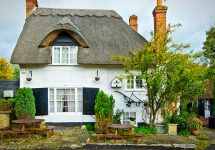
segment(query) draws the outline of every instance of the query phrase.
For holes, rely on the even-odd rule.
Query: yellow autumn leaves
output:
[[[1,59],[0,57],[0,80],[8,80],[16,78],[14,76],[14,67],[12,66],[8,63],[6,58],[2,57]]]

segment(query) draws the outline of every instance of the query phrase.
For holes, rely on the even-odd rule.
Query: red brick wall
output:
[[[130,15],[129,22],[130,27],[136,31],[138,31],[138,27],[137,20],[138,19],[136,15],[132,15],[131,17]]]
[[[26,0],[26,17],[28,17],[31,13],[35,7],[38,7],[38,3],[37,0]]]

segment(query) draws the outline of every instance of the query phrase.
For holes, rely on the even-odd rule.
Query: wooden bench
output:
[[[34,133],[40,133],[44,134],[47,138],[49,138],[53,135],[54,131],[54,129],[57,127],[53,126],[49,126],[45,128],[27,128],[27,131],[30,131]]]
[[[31,132],[29,131],[17,131],[7,130],[3,130],[5,131],[0,131],[1,139],[3,139],[6,134],[9,138],[10,140],[11,136],[11,135],[15,135],[16,136],[21,134],[24,135],[22,134],[27,135],[28,135],[28,138]]]
[[[47,138],[49,138],[53,135],[55,127],[53,126],[49,126],[49,127],[41,129],[39,128],[27,128],[29,129],[25,128],[28,129],[24,131],[20,130],[1,130],[0,132],[0,136],[2,140],[4,137],[4,136],[8,135],[9,139],[11,138],[11,135],[15,135],[16,136],[20,134],[24,134],[29,136],[27,137],[30,137],[30,134],[35,133],[35,134],[40,133],[44,134]]]
[[[133,135],[130,135],[137,139],[136,142],[138,144],[141,142],[142,138],[144,135],[142,132],[138,132],[140,133],[137,133]]]
[[[145,135],[142,133],[139,133],[135,134],[132,135],[130,134],[122,135],[108,134],[97,134],[93,136],[96,136],[97,140],[97,142],[101,139],[99,138],[110,139],[114,139],[114,143],[116,143],[116,140],[119,139],[125,139],[127,141],[128,138],[134,138],[136,141],[136,143],[140,143],[142,139],[142,137]]]

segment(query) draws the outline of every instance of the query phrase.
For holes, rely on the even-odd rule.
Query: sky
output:
[[[215,5],[215,0],[165,0],[164,5],[168,6],[167,17],[167,23],[174,24],[182,23],[182,27],[178,28],[173,35],[174,41],[181,43],[181,42],[191,44],[191,49],[196,51],[200,51],[206,38],[205,33],[210,27],[215,25],[215,11],[213,10]],[[54,8],[82,9],[97,9],[114,10],[118,13],[123,17],[124,21],[128,23],[130,16],[134,14],[138,16],[138,32],[148,40],[150,40],[150,32],[153,31],[153,17],[152,12],[156,4],[156,0],[38,0],[39,7]],[[24,25],[25,21],[25,0],[0,0],[0,57],[6,57],[9,61],[14,48]]]

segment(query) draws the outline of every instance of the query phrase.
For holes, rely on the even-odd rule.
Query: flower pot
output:
[[[137,119],[134,117],[130,117],[130,119],[129,117],[130,121],[135,121]]]
[[[194,129],[191,131],[192,135],[196,135],[195,136],[199,134],[199,130]]]
[[[156,130],[157,128],[157,133],[160,134],[164,134],[165,132],[165,125],[161,124],[155,124]]]
[[[177,135],[177,125],[179,124],[168,124],[168,134],[171,135]]]

